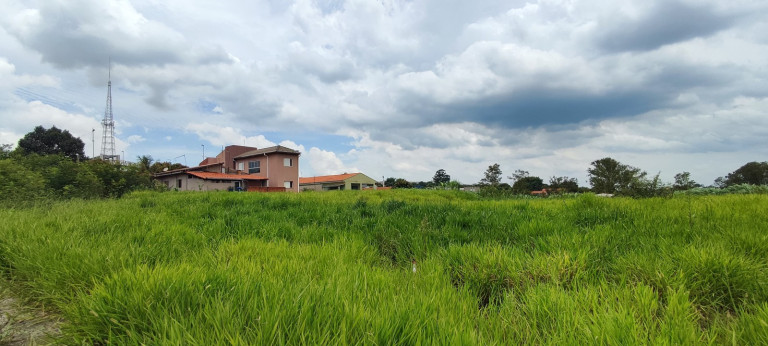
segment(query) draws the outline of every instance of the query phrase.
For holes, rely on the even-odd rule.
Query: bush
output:
[[[674,195],[714,195],[737,194],[768,194],[768,185],[759,185],[741,184],[739,185],[734,185],[723,188],[706,187],[698,188],[682,191],[676,191]]]
[[[17,164],[14,160],[6,159],[0,161],[0,205],[10,206],[33,203],[50,195],[50,191],[45,187],[45,181],[40,173],[31,170],[22,165]]]

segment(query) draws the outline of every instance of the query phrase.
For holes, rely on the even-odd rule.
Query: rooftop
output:
[[[235,157],[236,158],[243,158],[258,155],[272,153],[281,153],[296,154],[300,154],[300,152],[296,150],[285,147],[279,145],[277,146],[269,147],[250,151],[246,152]]]
[[[195,171],[191,171],[186,173],[205,180],[267,180],[266,177],[254,174],[229,174],[213,172]]]
[[[362,173],[344,173],[346,174],[334,175],[319,176],[311,177],[299,177],[299,184],[310,184],[317,183],[332,182],[343,181],[357,175]]]

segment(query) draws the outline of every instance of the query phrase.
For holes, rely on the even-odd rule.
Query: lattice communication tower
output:
[[[112,109],[111,84],[111,67],[110,65],[107,96],[105,113],[102,122],[103,133],[102,140],[101,159],[112,162],[118,162],[120,158],[116,155],[115,150],[114,123],[114,119]]]

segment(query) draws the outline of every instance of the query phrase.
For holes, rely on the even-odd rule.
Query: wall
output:
[[[157,179],[167,186],[170,182],[170,189],[172,190],[177,189],[181,191],[203,191],[226,190],[230,187],[234,187],[234,181],[226,181],[218,182],[208,181],[194,177],[190,177],[186,173],[167,176]],[[177,188],[177,180],[182,179],[182,188]]]
[[[360,189],[367,187],[371,187],[367,185],[375,186],[376,181],[373,179],[368,177],[363,174],[358,174],[345,180],[345,190],[352,190],[352,183],[357,183],[361,184]]]
[[[237,159],[235,163],[235,168],[239,162],[244,162],[244,173],[248,173],[248,162],[257,160],[260,161],[260,171],[259,175],[267,177],[266,187],[284,187],[284,181],[293,181],[293,188],[287,191],[299,192],[299,155],[295,154],[277,153],[268,153],[250,157]],[[283,167],[283,158],[293,158],[293,166],[289,167]]]

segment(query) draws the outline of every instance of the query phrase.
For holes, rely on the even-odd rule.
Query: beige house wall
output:
[[[203,191],[226,190],[231,187],[234,188],[236,182],[234,181],[221,180],[219,183],[214,180],[205,180],[195,177],[190,177],[185,173],[176,175],[163,177],[158,180],[167,186],[172,190],[177,189],[180,191]],[[178,187],[178,180],[181,180],[181,187]],[[254,182],[253,185],[260,186],[259,182]],[[246,189],[245,184],[241,188]]]
[[[307,190],[322,191],[337,187],[341,190],[352,190],[352,184],[360,184],[358,189],[369,188],[375,188],[376,181],[368,177],[363,174],[358,174],[343,181],[323,182],[304,184],[301,185],[301,190]]]
[[[375,187],[375,180],[361,173],[349,178],[344,180],[345,190],[352,190],[352,184],[355,183],[360,184],[360,189],[367,187]]]

